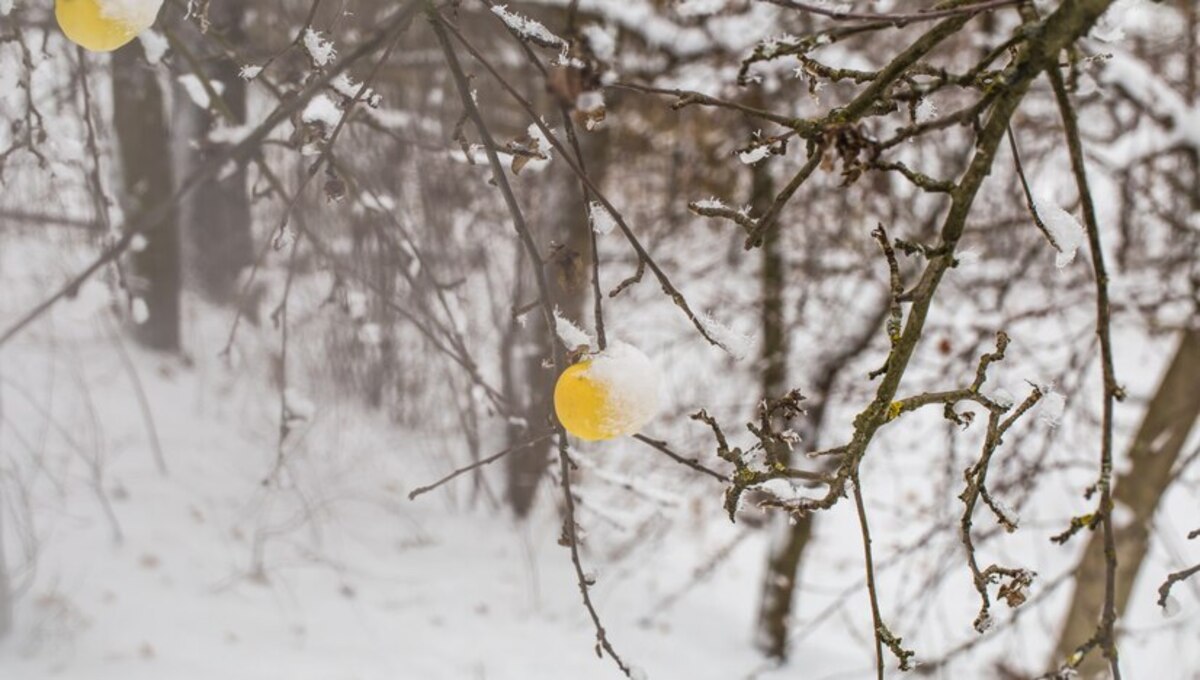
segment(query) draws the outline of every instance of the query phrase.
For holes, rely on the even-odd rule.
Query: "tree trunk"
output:
[[[238,278],[241,271],[252,264],[254,250],[251,233],[251,216],[245,168],[240,166],[233,172],[201,183],[179,202],[178,219],[184,238],[188,282],[212,300],[226,303],[234,301],[238,293]],[[234,121],[225,120],[211,110],[197,106],[178,82],[174,89],[172,150],[177,177],[184,177],[224,150],[224,145],[208,141],[209,133],[218,122],[231,126],[245,124],[247,111],[246,84],[239,74],[240,67],[221,51],[212,49],[211,42],[185,31],[182,39],[200,61],[205,74],[217,89],[222,89],[221,99]],[[246,5],[236,0],[218,0],[209,7],[210,31],[220,34],[234,46],[245,44],[242,20]]]
[[[772,513],[767,529],[772,535],[762,587],[756,634],[756,642],[768,656],[780,658],[786,657],[788,627],[799,560],[812,534],[812,520],[810,515],[796,521],[782,513]],[[761,393],[763,398],[780,398],[788,389],[788,346],[783,294],[786,282],[785,266],[780,239],[783,230],[771,230],[761,248],[762,259],[760,272],[762,351]],[[752,167],[751,207],[754,214],[761,215],[768,210],[774,198],[774,186],[768,162],[762,162]],[[786,465],[790,463],[790,452],[784,449],[767,452],[768,460]],[[816,435],[816,428],[809,426],[801,435],[807,443]]]
[[[1173,479],[1172,472],[1190,432],[1200,415],[1200,394],[1195,377],[1200,374],[1200,329],[1183,332],[1175,355],[1150,403],[1129,450],[1132,467],[1117,479],[1113,497],[1118,516],[1127,515],[1132,518],[1126,526],[1116,527],[1115,537],[1118,569],[1116,583],[1116,609],[1119,615],[1126,607],[1134,584],[1149,547],[1149,528],[1162,498]],[[1104,575],[1106,566],[1103,535],[1093,531],[1075,574],[1075,589],[1051,664],[1058,666],[1095,632],[1104,604]],[[1081,678],[1101,677],[1107,667],[1105,660],[1094,649],[1080,669]]]
[[[112,63],[113,117],[123,181],[120,200],[127,224],[132,223],[158,202],[171,195],[173,187],[163,95],[157,76],[157,70],[146,63],[141,45],[137,41],[115,52]],[[128,280],[136,325],[134,335],[139,342],[151,348],[172,351],[179,348],[180,332],[180,260],[178,227],[173,214],[145,233],[145,247],[131,253],[132,270]]]
[[[534,227],[545,264],[553,305],[567,318],[586,328],[585,307],[590,294],[591,227],[582,187],[574,174],[561,167],[550,167],[544,175],[542,194],[546,199]],[[529,317],[523,329],[515,329],[516,369],[524,371],[525,398],[516,403],[524,403],[523,424],[511,424],[508,429],[509,445],[517,444],[545,428],[551,419],[555,376],[542,362],[552,354],[553,336],[547,333],[537,309],[528,313]],[[508,501],[517,516],[523,518],[531,509],[554,444],[552,440],[546,440],[530,451],[507,457]],[[605,167],[606,132],[602,131],[586,132],[578,130],[579,140],[589,175],[594,182],[602,181]],[[522,286],[531,298],[520,303],[530,302],[538,294],[532,285]],[[554,159],[551,163],[564,164],[563,159]],[[522,348],[532,349],[521,356]]]

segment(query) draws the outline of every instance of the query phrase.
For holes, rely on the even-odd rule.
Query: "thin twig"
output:
[[[1115,402],[1123,398],[1125,392],[1116,382],[1111,333],[1111,313],[1108,290],[1109,281],[1094,204],[1086,174],[1086,169],[1076,115],[1057,64],[1046,70],[1053,88],[1062,120],[1073,171],[1083,208],[1084,225],[1087,232],[1096,292],[1096,332],[1100,340],[1103,401],[1103,410],[1101,426],[1100,467],[1097,487],[1100,493],[1098,514],[1103,533],[1105,554],[1105,596],[1102,615],[1097,630],[1099,646],[1109,663],[1113,679],[1122,680],[1115,637],[1117,552],[1112,519],[1113,421]]]
[[[456,470],[442,478],[428,485],[416,488],[408,494],[409,500],[414,500],[418,497],[435,489],[462,475],[489,465],[511,454],[529,449],[553,436],[555,432],[548,432],[532,439],[509,447],[493,455]]]

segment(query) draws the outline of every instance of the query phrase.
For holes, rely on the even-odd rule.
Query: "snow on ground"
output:
[[[360,401],[302,378],[302,366],[292,366],[292,386],[314,409],[286,446],[284,474],[264,487],[275,464],[278,396],[270,384],[275,332],[245,325],[230,365],[216,356],[229,331],[230,313],[188,301],[188,359],[166,359],[120,343],[108,288],[97,282],[0,352],[0,465],[5,554],[19,590],[15,632],[0,645],[0,678],[95,680],[276,680],[553,680],[617,678],[614,665],[593,655],[594,634],[578,594],[549,485],[532,520],[518,525],[467,477],[411,503],[406,494],[467,461],[461,433],[438,422],[413,429],[366,410]],[[821,515],[803,568],[793,660],[785,669],[766,667],[751,642],[767,536],[721,518],[719,486],[626,441],[580,446],[579,521],[587,533],[586,567],[597,575],[595,599],[614,646],[652,680],[871,678],[873,662],[856,519],[849,502]],[[953,523],[929,538],[930,517],[957,517],[960,472],[974,455],[979,428],[968,431],[945,460],[946,425],[934,412],[904,415],[872,448],[863,474],[875,536],[883,612],[892,629],[925,660],[977,638],[970,628],[977,607]],[[1072,555],[1047,540],[1089,506],[1081,492],[1094,477],[1095,451],[1087,406],[1097,393],[1095,371],[1062,365],[1067,339],[1087,337],[1088,304],[1073,313],[1010,328],[1014,344],[988,383],[1024,397],[1027,380],[1054,381],[1068,401],[1063,425],[1052,430],[1031,419],[1032,436],[1010,442],[996,460],[994,484],[1011,477],[1010,460],[1047,446],[1068,467],[1046,479],[1021,516],[1021,532],[985,543],[983,558],[1039,571],[1030,596],[1049,603],[1026,612],[1019,635],[1003,632],[1011,613],[996,606],[997,634],[934,678],[990,677],[997,657],[1032,669],[1045,659],[1067,591],[1050,589]],[[668,406],[648,430],[716,466],[709,434],[684,416],[706,405],[734,430],[747,415],[727,353],[704,346],[669,302],[629,302],[649,324],[616,313],[612,330],[644,350],[663,369]],[[1182,536],[1195,525],[1195,503],[1186,491],[1170,494],[1130,614],[1122,654],[1130,677],[1193,679],[1200,660],[1188,642],[1200,612],[1195,584],[1180,585],[1181,615],[1163,620],[1151,597],[1163,573],[1200,558]],[[0,319],[9,320],[87,257],[66,239],[54,249],[0,249]],[[1150,342],[1127,331],[1118,333],[1119,371],[1136,405],[1152,390],[1172,342]],[[974,359],[945,369],[947,358],[919,356],[905,385],[970,376]],[[145,390],[170,474],[159,474],[134,386],[135,373]],[[938,306],[930,334],[967,335],[979,318]],[[870,384],[863,382],[834,407],[826,439],[836,442]],[[706,308],[743,309],[704,287],[688,290]],[[1139,414],[1119,408],[1119,452]],[[296,299],[297,310],[316,309],[329,286],[318,281],[313,300]],[[860,375],[879,359],[870,351],[850,373]],[[705,574],[712,557],[732,545],[730,557]],[[1019,485],[997,494],[1008,504],[1023,495]],[[994,531],[994,521],[979,512],[977,530]],[[489,489],[501,489],[500,471],[488,471]],[[502,448],[494,438],[484,443],[484,454]]]
[[[314,389],[315,414],[290,441],[280,479],[264,485],[275,463],[278,398],[267,385],[267,343],[245,327],[231,364],[215,356],[230,321],[226,312],[202,308],[206,320],[191,329],[192,356],[187,361],[147,354],[119,336],[105,287],[92,285],[0,354],[0,450],[3,454],[5,546],[19,592],[14,633],[0,645],[0,678],[150,679],[471,679],[610,678],[616,668],[593,654],[594,633],[579,599],[567,551],[556,544],[559,522],[553,504],[522,526],[483,501],[473,504],[469,480],[411,503],[407,491],[442,475],[465,456],[457,432],[413,432],[368,412],[355,400]],[[740,542],[732,560],[690,591],[686,586],[705,556],[738,536],[714,505],[683,528],[676,524],[659,548],[601,562],[600,549],[584,553],[600,580],[594,595],[613,640],[623,654],[652,678],[718,678],[744,674],[761,663],[749,640],[763,546],[758,536]],[[160,474],[133,380],[144,388],[169,474]],[[825,658],[860,659],[859,649],[806,653],[806,666]],[[30,274],[11,261],[5,273]],[[589,525],[602,518],[581,507]],[[587,453],[602,463],[603,448]]]
[[[274,402],[252,378],[201,358],[194,367],[129,348],[152,407],[170,475],[159,474],[125,369],[104,337],[61,338],[49,344],[39,333],[3,355],[3,423],[0,434],[7,465],[29,497],[5,500],[31,511],[37,547],[37,571],[17,604],[17,631],[0,649],[4,678],[152,679],[471,679],[612,678],[616,671],[591,653],[593,635],[577,594],[566,551],[555,543],[558,527],[553,507],[522,526],[482,505],[469,509],[470,483],[410,503],[405,494],[444,472],[443,455],[460,456],[454,437],[406,432],[348,402],[319,403],[314,420],[302,429],[281,482],[263,487],[274,460]],[[738,543],[729,562],[689,589],[692,574],[710,554],[737,538],[736,529],[701,508],[693,521],[675,521],[661,546],[610,561],[588,554],[600,577],[595,596],[613,641],[629,660],[657,679],[741,678],[763,665],[749,641],[765,537],[758,532]],[[864,640],[846,636],[865,604],[858,592],[816,632],[806,628],[790,667],[755,677],[869,677],[871,661]],[[860,576],[853,545],[853,513],[841,506],[818,526],[818,544],[802,580],[811,598],[801,616],[811,618]],[[964,636],[974,607],[965,578],[934,606],[946,610],[938,619],[951,637]],[[91,470],[97,460],[116,525],[107,519]],[[889,593],[905,592],[904,580],[882,560]],[[888,615],[907,624],[912,608],[891,598]],[[603,466],[603,448],[592,448],[588,464]],[[1031,554],[1020,549],[1002,558],[1022,564]],[[937,631],[905,629],[919,640]],[[1188,677],[1165,668],[1158,678]],[[877,503],[877,518],[894,506]]]

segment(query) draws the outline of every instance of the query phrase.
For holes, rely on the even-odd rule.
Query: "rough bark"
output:
[[[136,223],[159,202],[173,192],[168,133],[165,115],[163,94],[155,69],[146,62],[141,45],[137,41],[113,54],[113,118],[122,179],[119,198],[127,223]],[[135,307],[135,321],[139,313],[137,307],[144,304],[149,317],[134,325],[134,337],[143,344],[154,349],[172,351],[178,349],[180,340],[180,250],[178,224],[172,214],[158,228],[145,232],[145,247],[131,255],[128,283]]]
[[[1116,584],[1116,610],[1124,611],[1149,547],[1150,529],[1156,511],[1173,478],[1172,472],[1189,434],[1200,415],[1200,390],[1196,390],[1196,376],[1200,374],[1200,330],[1190,330],[1183,333],[1174,357],[1167,369],[1129,449],[1130,468],[1115,484],[1114,501],[1119,516],[1126,515],[1131,518],[1127,525],[1117,527],[1115,539],[1119,569]],[[1056,666],[1094,633],[1103,608],[1105,559],[1103,536],[1093,531],[1075,574],[1075,589],[1051,664]],[[1078,670],[1083,678],[1101,677],[1107,666],[1101,655],[1091,655]]]
[[[178,221],[183,234],[188,283],[216,302],[232,302],[238,293],[238,274],[252,263],[251,215],[245,167],[240,165],[235,172],[206,180],[181,199],[178,208]],[[245,124],[247,110],[246,83],[239,75],[240,66],[211,46],[212,42],[190,32],[182,32],[181,38],[213,86],[222,90],[222,114],[197,106],[177,82],[174,89],[173,106],[172,150],[177,176],[183,177],[225,150],[223,145],[208,142],[209,132],[219,123],[232,126]],[[210,31],[220,34],[234,46],[246,43],[242,22],[245,4],[234,0],[218,0],[209,6]]]

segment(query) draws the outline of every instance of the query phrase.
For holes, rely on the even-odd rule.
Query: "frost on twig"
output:
[[[305,50],[316,67],[323,67],[329,65],[336,56],[336,49],[332,41],[326,38],[319,32],[310,28],[305,31],[302,41]]]
[[[554,34],[545,26],[539,22],[511,11],[504,5],[493,5],[491,11],[495,14],[512,30],[518,34],[522,39],[532,42],[540,46],[550,48],[561,48],[566,46],[566,41]]]

